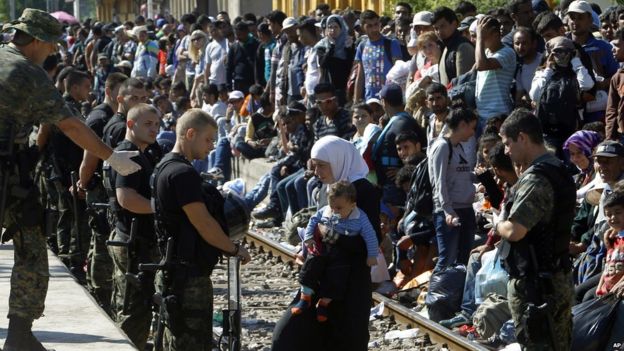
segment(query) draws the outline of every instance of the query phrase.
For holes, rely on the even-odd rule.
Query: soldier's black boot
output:
[[[7,337],[3,349],[5,351],[46,351],[42,344],[35,338],[31,331],[32,325],[32,320],[30,320],[13,316],[9,320],[9,327],[7,333]]]

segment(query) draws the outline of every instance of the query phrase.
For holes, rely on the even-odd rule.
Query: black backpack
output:
[[[578,111],[580,100],[580,91],[576,75],[571,70],[567,71],[562,71],[556,70],[552,77],[548,80],[542,90],[541,96],[537,102],[537,116],[540,120],[545,134],[565,138],[569,137],[577,128],[579,117]]]
[[[451,80],[452,88],[448,92],[448,97],[452,102],[461,101],[464,107],[471,109],[476,109],[476,84],[477,70],[472,70],[465,73],[460,76],[455,78]]]
[[[428,159],[426,156],[416,167],[412,176],[411,183],[411,188],[407,196],[406,210],[415,212],[421,216],[428,217],[432,215],[434,206],[433,201],[433,188],[429,178]],[[449,164],[453,154],[453,148],[448,138],[444,138],[450,150],[448,160]]]

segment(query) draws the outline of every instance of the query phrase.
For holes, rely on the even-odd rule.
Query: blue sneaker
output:
[[[446,328],[451,329],[464,325],[472,325],[472,320],[463,312],[461,312],[456,314],[453,318],[445,320],[440,321],[439,324]]]

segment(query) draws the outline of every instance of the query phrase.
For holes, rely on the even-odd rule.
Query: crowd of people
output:
[[[85,22],[61,28],[61,44],[40,62],[73,115],[81,119],[109,148],[131,155],[141,169],[129,175],[112,162],[101,163],[102,154],[79,143],[55,119],[43,120],[22,136],[37,164],[32,176],[45,211],[45,233],[49,245],[140,349],[146,348],[153,314],[145,297],[163,289],[164,277],[157,274],[151,287],[128,285],[127,273],[137,273],[138,263],[157,262],[164,253],[162,232],[178,233],[178,256],[196,264],[173,292],[185,296],[186,325],[181,329],[168,327],[164,342],[172,349],[204,349],[212,321],[193,317],[199,310],[211,315],[212,288],[209,277],[219,252],[250,258],[244,249],[228,241],[217,209],[205,206],[200,183],[214,184],[242,199],[257,228],[272,230],[284,227],[299,251],[301,290],[274,330],[273,350],[366,350],[372,289],[399,295],[418,289],[430,319],[494,347],[516,342],[528,349],[568,350],[577,338],[573,308],[604,302],[604,296],[624,297],[624,182],[624,107],[624,34],[622,5],[604,9],[583,0],[563,1],[552,10],[545,1],[513,0],[505,7],[479,13],[474,4],[463,0],[455,9],[443,7],[415,13],[409,3],[397,2],[392,19],[369,10],[333,9],[323,3],[307,16],[294,18],[277,9],[260,17],[251,13],[231,19],[225,11],[215,17],[190,12],[177,19],[169,15],[118,23]],[[264,157],[272,168],[254,185],[235,178],[233,164]],[[24,25],[5,25],[5,41],[19,47],[52,40]],[[623,342],[622,328],[603,331],[610,345]],[[492,308],[507,317],[483,327]],[[9,220],[3,227],[19,236],[20,227]],[[107,239],[136,245],[106,247]],[[622,307],[611,324],[624,324]]]

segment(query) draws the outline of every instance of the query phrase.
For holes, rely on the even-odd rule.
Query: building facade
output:
[[[227,11],[231,18],[250,12],[259,16],[266,14],[275,9],[281,10],[289,16],[295,17],[308,14],[315,9],[319,3],[328,3],[332,8],[343,9],[348,7],[357,10],[372,9],[379,13],[384,13],[386,1],[372,0],[329,0],[325,1],[319,0],[151,0],[155,13],[170,14],[179,19],[182,15],[196,10],[200,13],[216,16],[219,11]],[[97,18],[102,21],[119,21],[132,20],[139,14],[146,15],[146,0],[97,0]]]

